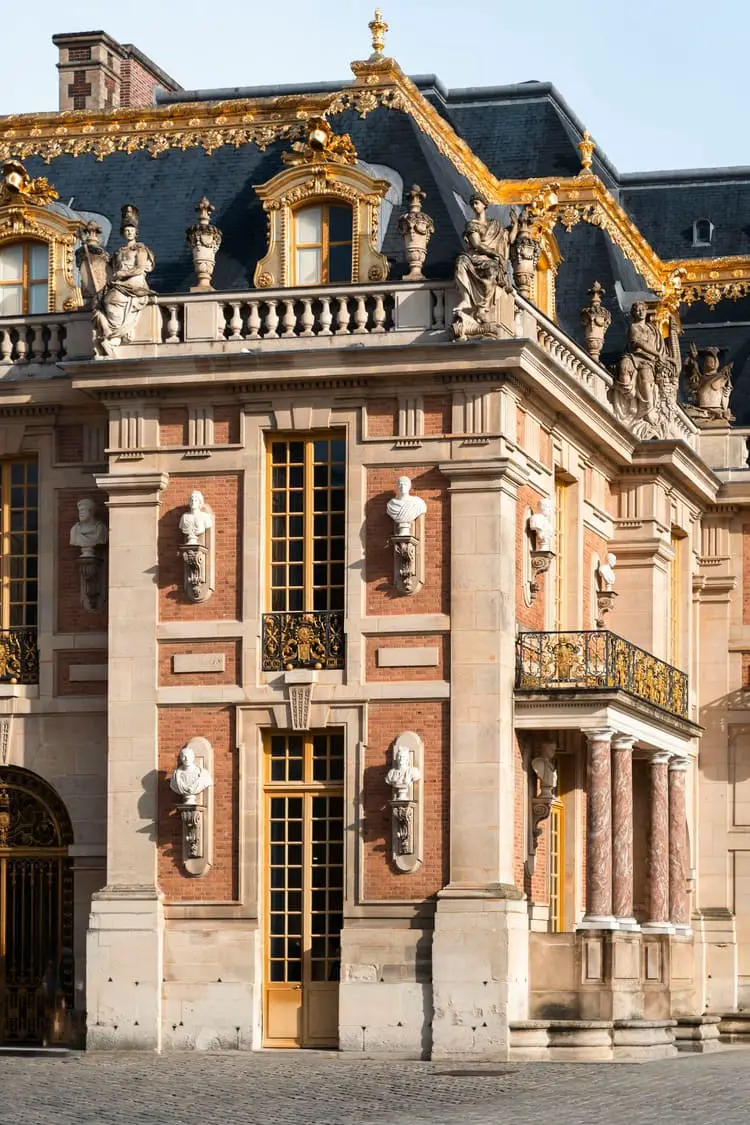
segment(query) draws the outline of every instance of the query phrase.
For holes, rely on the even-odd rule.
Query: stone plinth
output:
[[[720,1049],[720,1015],[702,1015],[678,1017],[675,1032],[675,1045],[680,1053],[711,1053]]]

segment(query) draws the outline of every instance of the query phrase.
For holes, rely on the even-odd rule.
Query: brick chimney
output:
[[[102,30],[53,35],[53,42],[59,49],[59,111],[75,109],[110,109],[120,107],[140,107],[154,104],[156,90],[177,91],[183,88],[132,44],[119,44]]]

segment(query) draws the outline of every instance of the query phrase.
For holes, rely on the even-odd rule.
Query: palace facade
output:
[[[61,109],[0,120],[0,1042],[160,1050],[313,1046],[436,1059],[648,1058],[713,1049],[750,1029],[750,608],[744,577],[750,562],[749,377],[750,242],[748,169],[620,175],[549,84],[448,91],[432,76],[408,79],[384,50],[385,22],[376,12],[370,57],[354,64],[351,84],[186,92],[139,51],[96,31],[59,36]]]

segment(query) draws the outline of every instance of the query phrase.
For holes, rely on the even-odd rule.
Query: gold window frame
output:
[[[352,275],[349,282],[354,278],[354,210],[350,203],[328,199],[323,201],[310,200],[294,208],[292,213],[293,231],[292,264],[294,285],[298,284],[297,271],[297,250],[302,249],[321,249],[321,278],[319,284],[329,284],[330,247],[350,246],[352,250]],[[317,206],[321,207],[321,241],[317,243],[303,243],[298,240],[298,216],[306,210]],[[345,206],[352,214],[352,239],[330,241],[330,208]],[[347,284],[347,282],[337,282],[334,284]]]
[[[83,303],[80,288],[75,284],[74,269],[74,251],[79,223],[51,210],[46,206],[39,206],[20,195],[15,197],[0,196],[0,249],[19,243],[34,242],[47,244],[48,250],[48,313],[71,311],[82,307]]]
[[[21,280],[9,280],[5,281],[0,278],[0,297],[4,289],[21,287],[21,313],[12,315],[30,315],[31,296],[33,287],[45,286],[49,312],[50,262],[49,244],[39,239],[28,238],[6,242],[0,246],[0,255],[5,250],[20,246],[22,254]],[[42,279],[31,279],[31,251],[33,246],[43,246],[47,251],[47,275]]]

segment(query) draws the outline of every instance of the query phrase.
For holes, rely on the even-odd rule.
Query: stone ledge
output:
[[[720,1042],[725,1043],[737,1043],[750,1044],[750,1010],[724,1013],[720,1017],[719,1028]]]
[[[677,1017],[677,1027],[675,1031],[675,1045],[680,1053],[710,1053],[721,1049],[719,1024],[721,1017],[717,1015],[704,1015],[694,1016],[683,1016]]]
[[[675,1031],[678,1023],[674,1020],[651,1021],[643,1020],[531,1020],[510,1022],[510,1061],[620,1061],[643,1062],[676,1056]]]

